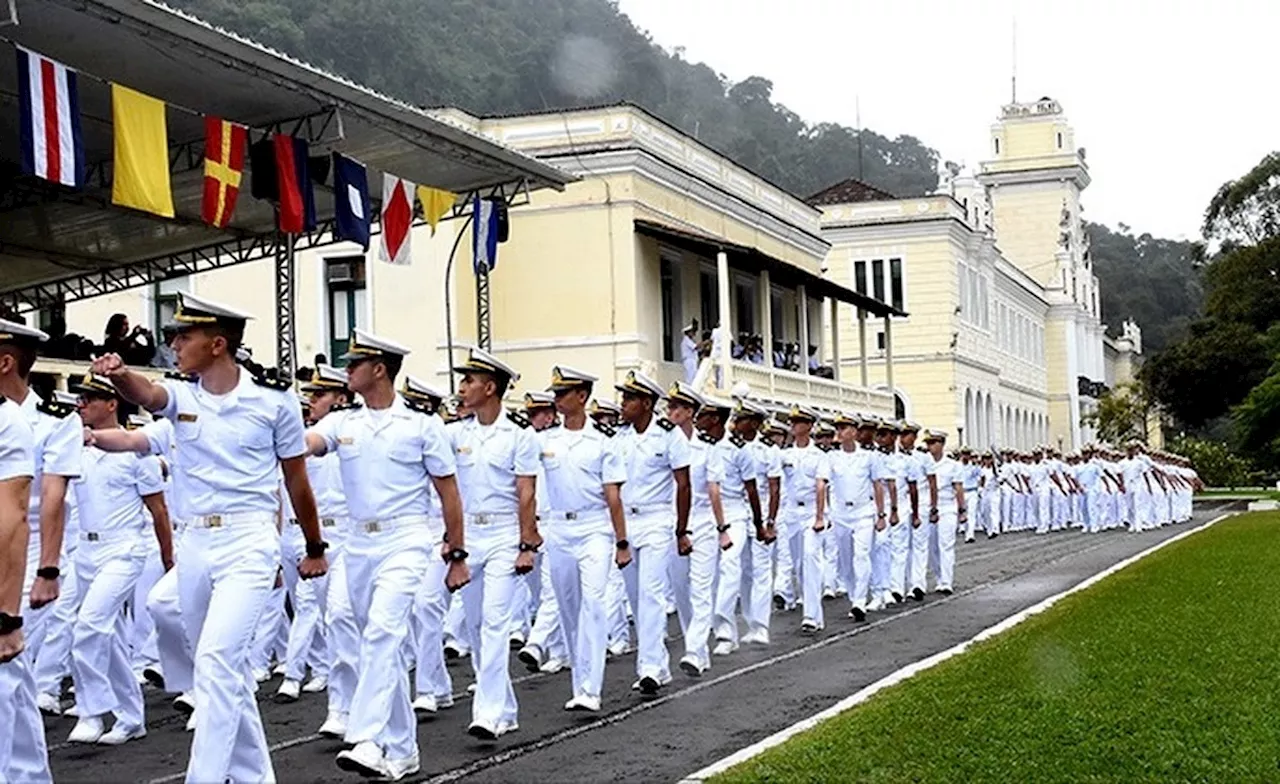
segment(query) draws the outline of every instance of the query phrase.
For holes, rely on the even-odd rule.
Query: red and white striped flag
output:
[[[23,172],[71,187],[82,187],[85,183],[85,158],[81,132],[76,72],[62,64],[34,52],[16,46],[17,59]]]

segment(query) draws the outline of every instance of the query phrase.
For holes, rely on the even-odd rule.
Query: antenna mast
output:
[[[857,128],[857,178],[863,181],[863,130],[860,115],[860,96],[855,95],[855,121]]]
[[[1011,103],[1017,103],[1016,91],[1017,53],[1017,20],[1015,14],[1012,20],[1012,38],[1011,42],[1012,48],[1011,71]]]

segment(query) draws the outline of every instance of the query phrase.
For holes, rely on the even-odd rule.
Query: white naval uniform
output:
[[[492,424],[482,425],[474,416],[451,424],[447,428],[453,446],[466,521],[466,544],[472,581],[462,589],[464,604],[464,635],[469,646],[477,684],[472,707],[473,724],[481,724],[498,734],[518,728],[518,707],[509,672],[509,637],[515,615],[517,575],[514,570],[521,542],[517,477],[536,477],[541,459],[534,431],[501,414]]]
[[[225,395],[212,395],[199,382],[165,379],[158,383],[167,391],[167,404],[156,413],[174,422],[177,491],[187,494],[183,503],[190,515],[181,558],[176,562],[183,626],[194,653],[195,728],[187,774],[189,784],[226,780],[270,782],[275,778],[248,668],[249,647],[255,628],[273,589],[280,562],[278,481],[279,461],[305,455],[302,415],[293,394],[263,386],[241,367],[237,385]]]
[[[75,480],[70,480],[64,499],[64,531],[60,561],[62,566],[59,596],[46,616],[44,633],[34,671],[38,693],[45,693],[56,697],[61,693],[61,681],[72,674],[72,649],[75,620],[81,604],[80,581],[77,576],[78,564],[76,553],[80,543],[78,502],[72,486]]]
[[[748,632],[757,642],[768,643],[772,608],[774,565],[778,552],[777,542],[763,543],[755,535],[749,535],[741,553],[743,560],[743,584],[741,600],[742,613],[747,623]],[[761,513],[768,521],[771,495],[770,480],[778,479],[780,490],[783,476],[781,450],[765,441],[762,436],[758,435],[745,446],[756,460],[756,483],[761,505]],[[783,500],[779,497],[779,512]],[[777,530],[775,519],[775,535]]]
[[[877,516],[874,493],[875,485],[883,482],[887,477],[884,456],[879,450],[858,445],[848,452],[842,448],[829,453],[832,494],[832,516],[835,523],[838,547],[838,565],[842,581],[847,587],[852,608],[866,611],[871,580],[872,551]]]
[[[891,529],[891,544],[889,590],[898,596],[905,596],[907,589],[907,576],[913,529],[913,512],[910,489],[914,485],[917,491],[917,507],[921,526],[927,525],[928,490],[923,466],[913,452],[897,449],[890,457],[889,466],[896,479],[899,523]]]
[[[84,448],[81,477],[72,484],[81,514],[80,541],[76,553],[80,606],[73,628],[72,664],[78,711],[81,717],[100,717],[112,712],[120,729],[131,730],[143,727],[143,696],[133,672],[127,648],[128,618],[123,608],[131,600],[155,538],[148,528],[143,499],[163,493],[164,482],[158,457],[126,453],[108,453],[94,447]]]
[[[820,536],[812,531],[815,519],[817,499],[817,482],[821,466],[826,462],[826,454],[811,440],[805,447],[791,446],[781,450],[780,460],[783,473],[781,485],[781,500],[777,525],[778,542],[777,569],[773,589],[774,594],[782,599],[783,608],[790,609],[796,605],[798,585],[803,592],[804,573],[807,566],[804,555],[806,538]],[[821,584],[821,574],[819,569],[819,592]]]
[[[0,728],[4,728],[0,733],[0,781],[51,783],[43,722],[36,701],[36,690],[29,657],[21,655],[11,661],[0,664]],[[37,469],[34,431],[24,412],[16,403],[0,398],[0,481],[33,476]],[[16,612],[28,618],[29,606],[25,596]]]
[[[871,557],[870,592],[872,598],[891,603],[894,598],[890,595],[893,538],[901,523],[901,516],[905,510],[900,508],[896,510],[899,516],[899,523],[893,524],[895,508],[898,504],[898,488],[903,482],[895,457],[895,453],[876,446],[873,451],[878,452],[884,478],[884,495],[885,529],[874,531]],[[889,482],[894,482],[891,489]]]
[[[953,586],[955,555],[955,543],[958,526],[958,498],[955,491],[955,485],[959,484],[963,489],[965,466],[955,459],[945,456],[936,462],[936,478],[938,490],[938,523],[931,527],[931,559],[935,567],[935,590],[950,590]],[[966,505],[970,501],[966,495]]]
[[[921,525],[911,529],[911,548],[908,574],[909,588],[913,592],[926,590],[928,569],[937,524],[931,521],[932,515],[931,497],[928,477],[936,477],[937,465],[928,451],[916,451],[910,456],[915,460],[918,471],[917,485]]]
[[[627,481],[626,468],[613,437],[613,430],[589,421],[578,431],[559,426],[537,433],[547,508],[541,529],[547,547],[543,557],[550,572],[552,596],[546,598],[554,601],[571,661],[573,697],[601,698],[607,642],[605,595],[610,571],[614,568],[615,536],[603,486]]]
[[[1152,520],[1150,478],[1148,474],[1148,466],[1143,455],[1138,454],[1120,461],[1120,468],[1123,478],[1125,490],[1125,507],[1131,532],[1147,530],[1153,527]]]
[[[733,434],[716,443],[708,456],[707,482],[719,485],[722,502],[723,522],[732,545],[728,550],[720,551],[714,597],[715,607],[714,633],[718,642],[731,650],[738,648],[739,634],[737,619],[737,606],[742,595],[744,552],[747,539],[755,537],[752,515],[745,489],[745,482],[755,482],[757,471],[756,461],[746,442]]]
[[[676,596],[676,605],[685,645],[685,656],[702,672],[710,667],[708,642],[713,621],[714,592],[720,552],[717,532],[708,489],[708,464],[716,442],[708,435],[695,432],[690,435],[690,482],[691,502],[688,528],[692,552],[687,556],[674,558],[671,562],[671,578]]]
[[[829,484],[825,492],[824,519],[818,520],[816,511],[818,481],[829,482],[831,475],[830,452],[812,444],[803,450],[804,455],[795,457],[797,471],[802,471],[804,475],[800,482],[814,499],[803,506],[797,506],[792,514],[790,524],[802,528],[801,536],[803,565],[800,571],[803,608],[803,619],[819,629],[824,625],[822,606],[827,568],[825,557],[833,535],[828,522],[831,518]],[[815,525],[821,526],[821,530],[815,530]]]
[[[689,441],[681,430],[668,421],[654,417],[642,434],[628,424],[619,428],[615,436],[618,450],[626,467],[627,481],[621,490],[634,563],[622,571],[637,630],[637,678],[651,677],[662,685],[671,680],[669,654],[665,644],[666,624],[666,597],[669,581],[669,561],[675,554],[675,509],[676,487],[674,471],[688,468],[691,460]]]
[[[292,619],[285,618],[285,649],[278,662],[283,666],[285,680],[304,681],[309,666],[313,676],[328,678],[329,673],[327,636],[323,623],[325,600],[328,590],[329,574],[312,580],[302,580],[299,570],[300,561],[305,557],[305,537],[284,485],[282,476],[280,491],[283,511],[281,527],[281,552],[283,587],[292,609]],[[327,543],[336,526],[333,518],[326,519],[321,517],[322,536]],[[307,461],[309,469],[313,458],[309,457]],[[317,512],[320,504],[317,497]],[[331,555],[327,549],[326,558]],[[312,478],[308,469],[308,479]]]
[[[981,464],[971,463],[967,464],[961,463],[961,474],[963,478],[962,484],[964,488],[967,503],[971,504],[973,508],[969,510],[965,524],[965,541],[973,540],[977,523],[981,515],[981,503],[978,493],[982,472]]]
[[[453,476],[456,468],[442,420],[408,406],[398,394],[389,407],[376,411],[363,406],[330,413],[313,426],[311,431],[323,439],[327,452],[336,452],[350,519],[350,530],[342,557],[351,605],[360,634],[358,676],[351,700],[345,741],[352,744],[368,742],[377,745],[389,762],[406,763],[419,759],[416,729],[404,659],[416,594],[423,581],[444,587],[445,565],[440,555],[443,526],[432,526],[427,490],[432,478]]]
[[[411,641],[414,664],[414,690],[417,698],[430,697],[438,707],[442,704],[451,704],[453,691],[452,679],[446,666],[443,651],[446,623],[452,599],[462,600],[447,590],[441,581],[424,580],[415,595],[412,618],[413,637]],[[440,499],[432,483],[426,484],[429,524],[432,530],[444,531],[444,522]],[[331,709],[345,712],[347,708],[337,706],[331,697]]]
[[[1040,460],[1027,465],[1027,474],[1031,489],[1031,494],[1028,500],[1029,507],[1028,516],[1034,515],[1036,526],[1035,530],[1037,534],[1047,533],[1053,523],[1052,481],[1049,477],[1050,467],[1046,461]]]
[[[1097,458],[1093,458],[1078,465],[1075,478],[1084,490],[1082,509],[1081,522],[1086,532],[1095,533],[1102,530],[1102,502],[1103,490],[1101,478],[1102,469]]]

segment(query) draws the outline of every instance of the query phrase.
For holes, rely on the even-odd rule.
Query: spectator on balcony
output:
[[[116,353],[129,365],[149,365],[156,352],[153,336],[145,327],[139,325],[130,330],[127,314],[117,313],[111,316],[106,326],[103,345],[103,354]]]
[[[695,338],[698,333],[698,319],[694,319],[684,328],[681,346],[681,360],[684,370],[685,382],[692,384],[697,373],[699,358],[699,345]]]
[[[151,364],[155,367],[166,369],[177,369],[176,353],[172,347],[172,343],[177,334],[177,324],[165,324],[161,330],[162,340],[156,351]]]

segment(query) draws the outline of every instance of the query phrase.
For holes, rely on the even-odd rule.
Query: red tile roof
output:
[[[848,178],[829,187],[805,199],[806,203],[813,206],[887,200],[895,200],[895,196],[859,180],[855,178]]]

